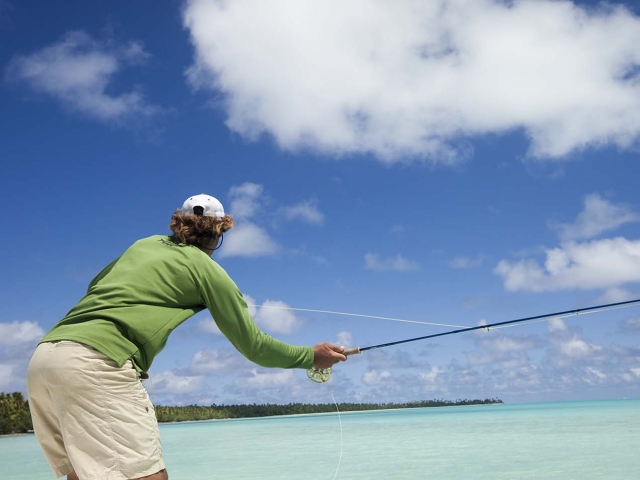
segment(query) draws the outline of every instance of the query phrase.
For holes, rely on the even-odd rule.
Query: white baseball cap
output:
[[[200,206],[203,210],[202,215],[207,216],[221,218],[225,216],[224,210],[222,204],[214,197],[204,194],[200,194],[188,198],[184,203],[181,210],[181,213],[186,214],[196,214],[196,208]]]

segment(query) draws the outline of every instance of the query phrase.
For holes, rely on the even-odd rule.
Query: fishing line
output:
[[[343,430],[341,421],[341,417],[338,405],[332,392],[331,391],[331,395],[337,410],[339,423],[340,427],[340,452],[338,464],[334,475],[333,480],[337,479],[338,472],[340,467],[343,454]]]
[[[296,311],[331,314],[338,315],[385,320],[407,323],[421,324],[433,326],[439,326],[457,328],[466,328],[467,326],[447,324],[420,321],[403,319],[368,315],[352,313],[322,310],[286,307],[271,305],[266,305],[246,304],[249,306],[260,308],[266,308]]]
[[[469,327],[428,335],[397,341],[380,344],[362,348],[356,347],[344,350],[343,354],[347,356],[355,354],[359,354],[364,351],[377,349],[397,345],[433,338],[467,332],[484,329],[488,330],[492,328],[498,329],[507,326],[514,326],[518,324],[532,323],[544,319],[548,319],[552,317],[559,318],[565,318],[571,316],[577,316],[582,314],[602,312],[631,306],[635,304],[640,303],[640,299],[607,304],[534,316],[494,323]],[[331,368],[323,369],[318,369],[314,367],[307,372],[309,378],[316,383],[323,383],[329,380],[332,370]]]

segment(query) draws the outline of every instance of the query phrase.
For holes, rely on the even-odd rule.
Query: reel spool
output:
[[[310,380],[314,382],[319,384],[328,382],[330,378],[332,373],[332,367],[324,368],[319,368],[313,367],[307,370],[307,375]],[[346,357],[354,354],[360,354],[360,347],[355,347],[350,349],[345,349],[343,353]]]

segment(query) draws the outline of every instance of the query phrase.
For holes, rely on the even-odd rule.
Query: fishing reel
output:
[[[332,367],[326,368],[319,368],[313,367],[307,370],[307,375],[310,380],[316,383],[325,383],[329,381],[332,371]]]
[[[319,384],[328,382],[330,378],[332,373],[332,367],[324,368],[319,368],[313,367],[307,370],[307,375],[310,380],[314,382]],[[362,353],[361,352],[359,347],[349,349],[345,349],[343,353],[346,356]]]

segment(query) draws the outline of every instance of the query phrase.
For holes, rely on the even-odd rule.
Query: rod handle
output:
[[[348,356],[356,354],[360,354],[361,352],[359,347],[355,347],[353,348],[345,349],[342,353],[346,356]]]

